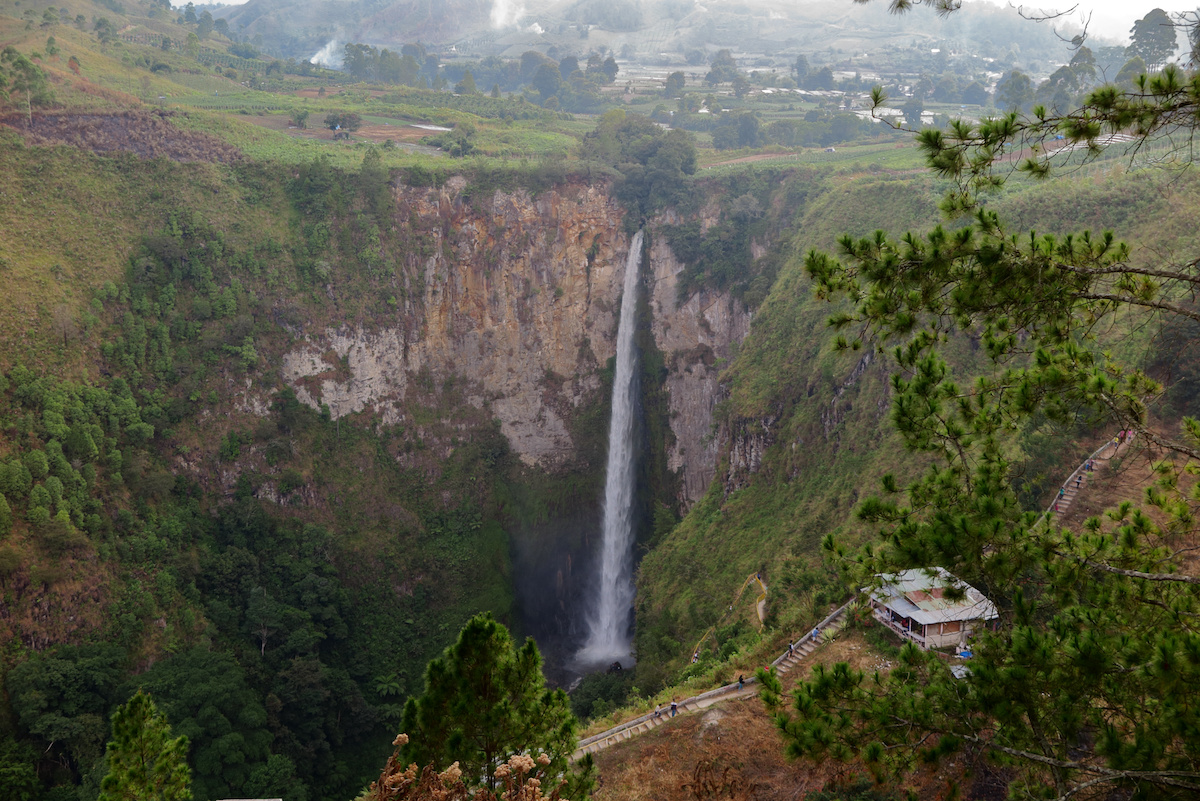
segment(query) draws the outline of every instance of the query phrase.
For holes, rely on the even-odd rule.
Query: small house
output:
[[[999,617],[995,605],[978,590],[955,577],[942,567],[906,570],[896,573],[876,575],[881,584],[877,589],[863,588],[869,592],[874,618],[924,649],[950,647],[965,644],[969,635]]]

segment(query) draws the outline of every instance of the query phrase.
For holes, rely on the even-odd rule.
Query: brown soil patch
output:
[[[392,125],[380,124],[368,124],[351,133],[351,141],[370,141],[374,143],[381,143],[391,140],[398,143],[420,144],[420,140],[439,132],[403,124]],[[333,141],[334,132],[320,124],[320,114],[310,118],[310,127],[302,129],[292,126],[289,117],[284,115],[255,115],[241,118],[258,126],[285,133],[292,137]]]
[[[1095,472],[1087,476],[1071,506],[1058,522],[1062,525],[1078,532],[1089,517],[1100,516],[1107,528],[1113,524],[1102,517],[1103,513],[1126,501],[1139,508],[1159,526],[1166,526],[1166,516],[1159,510],[1146,504],[1146,490],[1159,480],[1153,466],[1168,456],[1166,452],[1153,446],[1144,438],[1135,438],[1131,443],[1123,444],[1114,454],[1110,448],[1097,459]],[[1200,532],[1192,530],[1171,536],[1167,544],[1174,549],[1197,549],[1200,545]],[[1181,557],[1182,569],[1189,575],[1200,575],[1200,550],[1192,550]],[[1186,496],[1196,483],[1196,477],[1185,474],[1179,475],[1179,488]],[[1178,431],[1159,430],[1155,432],[1166,439],[1178,438]],[[1177,468],[1184,463],[1180,457],[1174,457]]]
[[[784,741],[758,699],[725,702],[695,713],[686,713],[646,733],[598,752],[594,757],[601,778],[595,797],[596,801],[692,801],[703,798],[743,801],[795,801],[830,785],[852,784],[867,773],[861,766],[788,760],[784,752]],[[905,784],[922,799],[948,798],[953,781],[973,799],[1004,800],[1008,780],[981,762],[961,755],[932,770],[922,771]],[[889,669],[888,659],[875,652],[858,631],[843,631],[783,678],[789,692],[797,680],[808,677],[813,665],[846,662],[854,669],[868,671]]]
[[[0,118],[0,123],[19,131],[30,146],[67,145],[100,154],[130,152],[142,158],[164,158],[181,162],[208,162],[229,163],[242,159],[237,149],[207,134],[179,129],[168,121],[174,112],[156,111],[119,111],[121,112],[72,114],[60,113],[34,114],[32,126],[27,127],[25,119],[17,115]]]

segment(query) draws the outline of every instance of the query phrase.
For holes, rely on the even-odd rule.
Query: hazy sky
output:
[[[1077,4],[1077,10],[1068,17],[1077,22],[1088,12],[1093,13],[1089,30],[1095,34],[1127,40],[1129,31],[1135,21],[1154,8],[1161,8],[1167,12],[1194,11],[1200,6],[1200,0],[1160,0],[1156,2],[1149,0],[1079,0],[1073,3],[1066,0],[1047,0],[1043,2],[1021,2],[1005,3],[998,0],[990,0],[998,5],[1010,5],[1023,7],[1027,15],[1039,9],[1064,11]]]

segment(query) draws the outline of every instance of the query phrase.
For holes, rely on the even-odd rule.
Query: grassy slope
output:
[[[228,234],[237,248],[266,237],[282,238],[289,225],[289,215],[271,211],[287,205],[282,197],[262,197],[258,188],[244,186],[236,173],[203,163],[181,164],[163,161],[141,161],[132,157],[104,158],[83,154],[72,148],[25,148],[13,132],[1,129],[0,170],[8,179],[0,189],[0,260],[5,272],[6,291],[0,298],[0,365],[7,367],[19,361],[45,368],[70,363],[79,370],[96,355],[85,347],[61,348],[52,331],[52,309],[64,304],[78,317],[97,289],[107,281],[119,282],[141,237],[161,228],[170,212],[191,209]]]

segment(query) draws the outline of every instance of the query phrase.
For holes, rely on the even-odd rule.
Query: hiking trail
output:
[[[580,741],[572,757],[573,761],[649,731],[667,723],[671,719],[669,705],[656,712],[651,712]],[[820,640],[814,643],[807,633],[797,642],[792,650],[786,651],[770,663],[779,675],[785,674],[802,662],[844,626],[847,611],[851,602],[846,602],[815,627],[821,632]],[[757,680],[752,676],[746,678],[742,690],[735,682],[678,702],[678,713],[695,712],[728,700],[749,698],[757,695]]]

